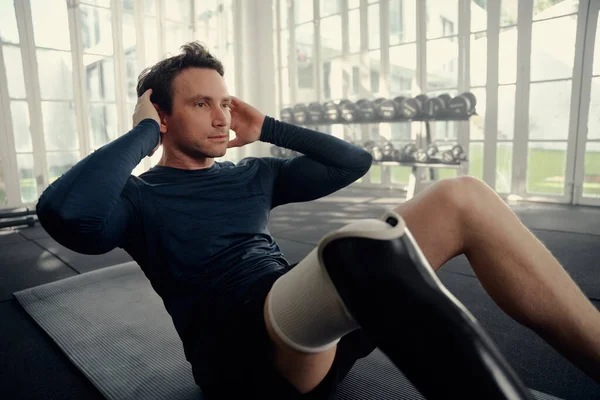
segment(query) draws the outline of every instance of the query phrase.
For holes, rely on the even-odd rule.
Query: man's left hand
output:
[[[237,137],[233,139],[228,143],[228,148],[239,147],[252,143],[260,139],[261,132],[265,117],[266,116],[253,107],[237,98],[233,96],[230,108],[231,108],[231,120],[230,129],[234,131]]]

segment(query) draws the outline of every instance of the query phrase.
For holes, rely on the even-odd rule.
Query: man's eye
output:
[[[201,108],[202,108],[207,104],[203,102],[199,102],[201,103],[197,103],[196,105]]]
[[[223,107],[228,108],[230,107],[230,103],[225,103],[224,102]]]

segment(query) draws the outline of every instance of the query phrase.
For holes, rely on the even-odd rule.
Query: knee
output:
[[[440,204],[454,212],[458,212],[462,216],[468,216],[483,211],[493,197],[498,197],[486,183],[474,177],[468,176],[462,176],[454,178],[442,180],[432,187],[432,194],[437,199]]]

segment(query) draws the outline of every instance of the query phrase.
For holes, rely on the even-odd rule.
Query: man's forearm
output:
[[[260,140],[266,142],[302,153],[324,164],[340,168],[350,168],[357,167],[364,168],[365,161],[370,164],[370,154],[363,150],[331,135],[326,134],[309,129],[297,126],[279,121],[267,116],[262,128]]]
[[[51,215],[54,220],[58,217],[65,221],[80,221],[85,224],[99,224],[107,218],[117,201],[132,171],[147,154],[157,145],[159,137],[159,128],[157,122],[147,118],[129,132],[87,156],[49,186],[42,195],[37,205],[37,212],[42,224],[44,217]]]

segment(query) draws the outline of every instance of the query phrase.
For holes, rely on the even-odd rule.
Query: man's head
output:
[[[198,160],[223,156],[226,152],[231,119],[229,107],[230,99],[224,79],[224,69],[222,63],[209,53],[205,47],[195,41],[181,47],[182,53],[159,62],[141,73],[138,81],[137,92],[140,97],[147,89],[152,89],[151,101],[158,106],[164,150],[171,158]]]

